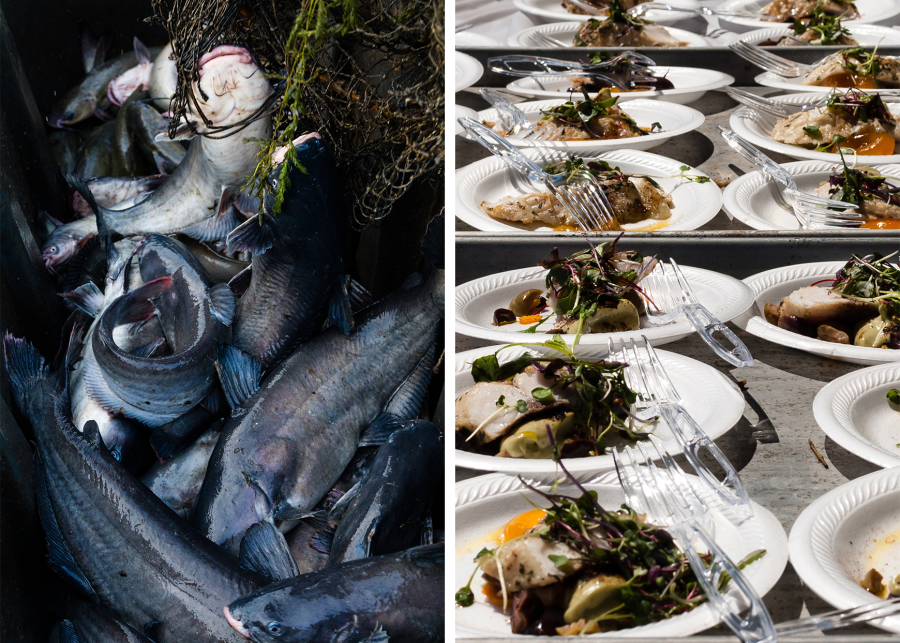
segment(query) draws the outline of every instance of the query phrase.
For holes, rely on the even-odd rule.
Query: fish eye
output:
[[[267,629],[269,633],[277,636],[281,634],[282,630],[282,627],[280,623],[276,621],[272,621],[267,625]]]
[[[121,461],[121,454],[119,450],[118,449],[114,449],[110,451],[112,455],[117,461]]]
[[[54,246],[49,247],[47,250],[48,253],[55,254],[58,250],[57,246],[54,245]]]

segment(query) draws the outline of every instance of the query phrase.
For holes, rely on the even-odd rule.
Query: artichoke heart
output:
[[[887,330],[898,323],[890,314],[886,305],[881,305],[879,308],[879,316],[869,320],[865,320],[859,323],[854,327],[853,336],[853,341],[854,345],[878,348],[887,345],[890,339],[890,335]]]
[[[595,314],[585,319],[584,327],[593,333],[610,333],[640,329],[639,312],[635,305],[627,299],[620,299],[616,308],[599,308]]]
[[[620,604],[619,590],[628,584],[626,580],[620,576],[599,575],[580,583],[573,594],[564,615],[565,623],[572,623],[582,619],[590,619],[602,615]]]
[[[552,448],[547,431],[548,425],[558,446],[572,431],[575,425],[574,413],[568,412],[545,418],[530,421],[520,425],[514,433],[503,440],[501,447],[501,453],[505,452],[508,457],[531,459],[547,459],[552,457]]]

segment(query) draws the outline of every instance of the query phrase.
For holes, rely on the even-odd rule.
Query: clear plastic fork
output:
[[[658,415],[675,436],[686,458],[708,488],[729,508],[728,517],[738,525],[753,515],[749,497],[737,471],[725,455],[683,406],[679,395],[652,345],[646,337],[642,337],[644,343],[639,347],[633,339],[628,343],[623,341],[620,348],[610,339],[606,340],[610,358],[629,365],[625,368],[625,377],[629,387],[637,393],[639,398],[638,417],[646,420],[653,414]],[[699,456],[704,450],[715,459],[724,472],[724,480],[720,481]]]
[[[730,629],[745,643],[769,643],[777,640],[772,618],[760,597],[741,570],[726,554],[701,524],[709,510],[699,497],[686,477],[671,458],[663,458],[664,468],[657,467],[647,450],[641,443],[638,449],[627,447],[621,452],[612,451],[616,470],[624,491],[627,503],[635,510],[646,514],[650,522],[668,529],[679,541],[694,573],[708,599]],[[733,589],[739,593],[749,608],[746,616],[742,618],[739,608],[727,599],[719,587],[727,573]],[[709,565],[704,561],[697,549],[708,551],[711,558]],[[654,440],[655,449],[662,451]]]
[[[494,72],[517,77],[548,76],[558,75],[568,77],[590,77],[596,72],[601,72],[613,68],[619,63],[624,60],[632,61],[636,66],[643,67],[655,66],[655,62],[650,58],[634,52],[625,52],[605,61],[586,64],[578,62],[537,56],[523,55],[510,55],[488,58],[488,67]],[[523,69],[519,66],[530,67],[533,69]]]
[[[562,127],[550,125],[543,127],[538,131],[535,123],[531,123],[528,117],[524,112],[498,92],[482,87],[479,92],[482,97],[495,108],[500,116],[513,124],[507,131],[506,137],[535,142],[537,141],[550,140],[558,133],[562,131]]]
[[[830,54],[811,64],[799,63],[774,54],[754,45],[739,40],[729,46],[737,55],[767,71],[786,78],[795,78],[806,75],[834,54]]]

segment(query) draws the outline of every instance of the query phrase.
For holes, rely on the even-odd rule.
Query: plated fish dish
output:
[[[584,8],[573,3],[568,0],[562,0],[562,5],[569,13],[579,15],[593,15],[589,11]],[[610,4],[609,0],[583,0],[584,4],[587,4],[599,11],[603,11],[608,9]],[[619,0],[622,7],[626,10],[644,2],[648,2],[651,0]]]
[[[761,9],[761,13],[766,15],[780,22],[791,22],[808,18],[819,12],[829,15],[839,16],[848,21],[861,17],[856,6],[851,0],[774,0]]]
[[[852,46],[860,44],[852,36],[850,31],[841,23],[841,16],[826,13],[821,7],[816,7],[810,16],[800,19],[795,19],[791,24],[791,32],[777,40],[770,40],[757,43],[757,46],[791,46],[794,40],[801,40],[812,45],[833,46]]]
[[[861,45],[838,52],[814,68],[800,83],[804,85],[844,88],[873,89],[881,89],[900,88],[900,59],[879,55],[876,50],[868,53]]]
[[[827,342],[889,350],[900,350],[900,266],[890,261],[897,253],[885,257],[877,254],[862,256],[855,255],[839,270],[834,279],[825,280],[830,286],[822,286],[819,282],[800,289],[783,298],[779,303],[765,303],[765,320],[786,330]]]
[[[591,19],[582,26],[574,38],[573,45],[579,47],[643,47],[650,46],[673,47],[683,47],[689,44],[674,37],[663,27],[647,20],[630,16],[619,0],[611,0],[608,6],[608,17],[604,19]]]
[[[885,229],[900,229],[900,188],[897,177],[886,177],[873,168],[864,166],[850,167],[844,161],[843,170],[833,172],[827,181],[822,182],[816,192],[816,195],[858,205],[854,211],[862,215],[862,228]]]
[[[820,152],[855,154],[862,156],[873,156],[893,155],[900,144],[900,129],[897,118],[887,107],[879,94],[866,94],[858,90],[851,89],[844,94],[832,94],[824,105],[795,113],[776,122],[772,131],[772,139],[777,142]]]
[[[664,75],[657,75],[653,73],[644,66],[636,65],[633,60],[626,58],[603,70],[619,77],[629,89],[623,89],[614,85],[609,80],[601,77],[582,77],[572,78],[573,91],[599,92],[606,87],[613,93],[625,91],[642,91],[672,89],[676,86]],[[599,64],[604,63],[612,58],[612,54],[605,52],[598,52],[591,56],[590,61],[582,61],[586,64]]]

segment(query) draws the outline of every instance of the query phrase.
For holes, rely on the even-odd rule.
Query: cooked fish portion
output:
[[[636,26],[626,23],[606,21],[590,20],[580,28],[574,39],[574,46],[601,47],[630,47],[645,46],[678,47],[689,46],[688,42],[681,41],[674,37],[663,27],[653,24],[647,24]]]
[[[539,135],[546,127],[558,130],[542,139],[552,141],[557,140],[598,140],[628,138],[641,136],[646,134],[624,119],[616,116],[597,116],[589,122],[590,131],[584,126],[575,126],[563,123],[554,118],[539,121],[535,126],[535,131]]]
[[[854,85],[863,86],[861,82],[869,77],[856,74],[844,67],[845,60],[842,53],[838,53],[816,67],[802,80],[801,84],[813,86],[833,86],[844,87],[849,84],[843,81],[848,78],[855,80]],[[877,71],[874,77],[878,87],[889,88],[900,87],[900,60],[875,54],[877,63],[876,67]],[[850,62],[864,62],[853,57]]]
[[[772,132],[773,140],[791,145],[795,145],[811,149],[827,144],[832,141],[836,134],[849,139],[867,134],[886,133],[893,137],[895,141],[900,141],[900,133],[896,125],[896,119],[886,127],[881,121],[871,120],[864,122],[843,109],[814,109],[797,113],[777,121]]]
[[[457,430],[463,429],[471,432],[480,427],[482,428],[473,440],[479,443],[491,442],[506,434],[514,424],[531,413],[548,408],[529,394],[508,383],[498,382],[478,382],[460,395],[456,400],[455,407],[456,411],[455,424]],[[526,413],[520,413],[515,406],[522,400],[526,405]]]
[[[672,215],[671,209],[674,205],[671,197],[644,177],[627,177],[623,176],[611,179],[599,179],[620,223],[634,223],[650,219],[657,220],[669,219]],[[507,197],[492,203],[485,201],[480,204],[482,211],[494,218],[528,224],[542,222],[551,227],[567,226],[576,227],[577,223],[571,216],[554,195],[546,193],[532,193],[519,197]]]
[[[900,206],[879,198],[873,195],[868,195],[872,198],[864,198],[856,210],[871,219],[891,219],[900,220]],[[836,198],[830,195],[831,189],[831,184],[827,181],[820,184],[816,191],[816,195],[826,198]]]
[[[823,287],[810,286],[799,289],[782,299],[781,314],[793,317],[813,325],[819,325],[831,322],[852,322],[871,317],[877,314],[878,310],[875,304],[847,299],[840,296]]]
[[[858,19],[860,15],[854,3],[841,0],[774,0],[761,9],[761,13],[771,16],[782,22],[791,22],[796,19],[801,19],[811,16],[817,7],[821,8],[828,15],[840,15],[847,20]]]
[[[860,44],[852,37],[842,33],[837,36],[834,40],[838,46],[854,46]],[[820,34],[813,30],[808,30],[799,35],[793,34],[793,38],[807,42],[811,42],[820,38]],[[777,44],[780,46],[791,46],[792,44],[786,36]]]
[[[481,564],[481,570],[488,576],[500,582],[502,570],[502,580],[508,592],[512,592],[530,588],[550,585],[581,569],[581,554],[564,543],[547,541],[537,534],[527,534],[500,547],[496,552],[496,557],[492,557]],[[564,567],[558,567],[549,557],[564,556],[570,560]]]

